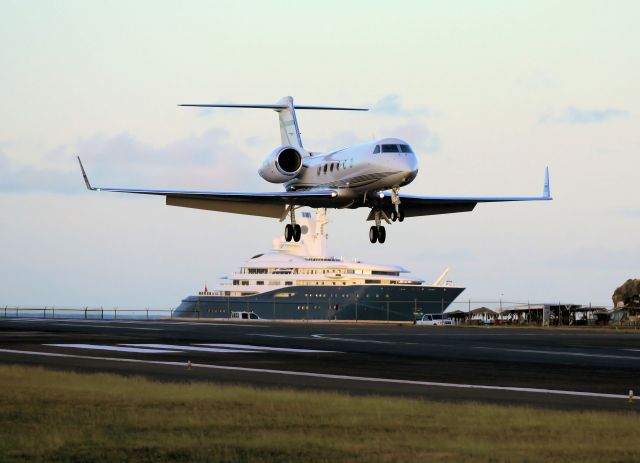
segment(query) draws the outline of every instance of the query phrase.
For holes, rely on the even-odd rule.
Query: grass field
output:
[[[154,382],[143,378],[129,378],[106,374],[75,374],[35,368],[0,366],[0,462],[40,461],[55,462],[131,461],[292,462],[561,462],[640,462],[639,415],[635,413],[571,412],[475,404],[451,404],[382,397],[351,397],[339,394],[259,389],[202,383],[183,384]]]

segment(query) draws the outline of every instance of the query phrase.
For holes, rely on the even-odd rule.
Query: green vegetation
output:
[[[637,413],[569,412],[475,404],[452,404],[382,397],[353,397],[332,393],[268,390],[203,383],[179,384],[105,374],[77,374],[22,367],[0,367],[0,462],[30,461],[65,462],[119,461],[304,462],[404,462],[408,461],[467,462],[630,462],[640,460],[640,441],[637,437],[639,420]]]

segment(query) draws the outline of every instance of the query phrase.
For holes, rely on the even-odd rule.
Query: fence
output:
[[[425,313],[443,313],[459,324],[555,325],[559,326],[616,324],[622,326],[640,327],[640,316],[611,316],[613,308],[588,304],[565,303],[541,304],[503,300],[475,300],[471,299],[450,301],[444,299],[430,300],[400,300],[354,298],[350,300],[331,298],[321,301],[281,299],[247,301],[238,303],[226,301],[194,304],[193,310],[180,309],[178,313],[172,308],[146,308],[63,307],[47,306],[43,307],[23,306],[0,308],[0,317],[9,318],[60,319],[64,318],[112,320],[131,319],[172,319],[176,316],[198,318],[230,318],[233,311],[255,311],[264,319],[328,320],[333,319],[359,321],[371,320],[380,321],[410,321],[420,317]],[[339,315],[332,317],[332,309]]]

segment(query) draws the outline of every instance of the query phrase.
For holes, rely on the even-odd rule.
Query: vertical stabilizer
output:
[[[285,96],[276,103],[277,105],[288,106],[283,109],[275,109],[278,113],[279,117],[281,139],[282,145],[289,145],[298,148],[303,149],[299,129],[292,97],[290,96]]]

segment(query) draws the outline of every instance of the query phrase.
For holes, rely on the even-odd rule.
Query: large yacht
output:
[[[174,316],[206,318],[237,318],[240,312],[252,318],[280,320],[333,320],[412,321],[423,313],[443,312],[464,289],[447,280],[448,268],[432,285],[426,285],[423,280],[408,275],[408,271],[399,266],[370,264],[354,259],[327,256],[327,218],[325,209],[316,209],[315,218],[311,212],[302,212],[299,221],[302,239],[298,242],[288,242],[282,237],[274,239],[271,251],[255,255],[246,261],[239,270],[223,280],[216,289],[210,290],[206,286],[199,294],[186,297],[174,312]]]

